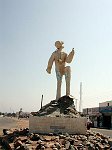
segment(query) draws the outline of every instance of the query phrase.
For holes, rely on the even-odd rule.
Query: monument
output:
[[[65,44],[61,41],[56,41],[55,43],[56,49],[52,54],[48,62],[47,68],[46,70],[50,75],[53,63],[55,63],[55,68],[57,80],[57,89],[56,98],[55,100],[51,100],[50,103],[49,103],[42,107],[41,108],[38,112],[32,114],[34,115],[30,116],[29,125],[29,131],[35,133],[40,133],[44,134],[53,133],[60,133],[79,134],[85,134],[87,129],[86,125],[87,119],[83,117],[81,117],[77,110],[76,110],[73,99],[73,96],[70,95],[70,86],[71,74],[71,70],[70,66],[66,66],[66,63],[71,63],[73,59],[75,53],[73,48],[71,52],[68,54],[64,52],[64,48],[63,44]],[[65,95],[61,97],[61,93],[62,77],[65,76],[66,86],[66,93]]]
[[[70,66],[66,66],[66,63],[71,63],[72,60],[74,55],[74,47],[72,50],[69,54],[68,56],[67,53],[64,52],[64,45],[63,47],[64,42],[60,41],[56,41],[55,44],[56,48],[57,48],[52,54],[48,62],[48,65],[46,70],[50,75],[51,73],[52,66],[54,61],[55,63],[55,69],[57,80],[57,90],[56,99],[59,99],[61,96],[61,89],[62,79],[63,75],[65,75],[66,85],[66,95],[69,96],[70,94],[70,87],[71,71]]]

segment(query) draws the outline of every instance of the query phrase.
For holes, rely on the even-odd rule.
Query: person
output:
[[[90,129],[92,126],[92,122],[88,117],[87,120],[87,130],[91,130]]]
[[[74,55],[75,51],[74,53],[74,47],[72,50],[69,54],[68,56],[67,53],[64,52],[64,45],[63,47],[64,42],[60,41],[56,41],[55,43],[55,47],[58,48],[54,51],[49,59],[48,64],[46,71],[50,74],[51,74],[51,72],[52,66],[54,61],[55,63],[55,69],[57,80],[57,90],[56,99],[59,99],[61,96],[61,91],[62,79],[63,75],[65,75],[66,85],[66,94],[67,96],[70,95],[70,84],[71,74],[71,70],[70,66],[66,66],[66,63],[71,63],[72,59],[73,60]]]

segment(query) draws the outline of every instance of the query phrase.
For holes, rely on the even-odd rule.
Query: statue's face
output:
[[[56,41],[55,44],[56,48],[58,49],[62,47],[62,45],[60,41]]]

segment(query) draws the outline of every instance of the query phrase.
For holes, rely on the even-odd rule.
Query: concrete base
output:
[[[57,117],[46,117],[30,116],[29,119],[29,129],[30,133],[39,133],[43,134],[54,133],[61,133],[78,134],[85,134],[87,130],[86,126],[87,120],[85,117],[77,118],[73,118]]]

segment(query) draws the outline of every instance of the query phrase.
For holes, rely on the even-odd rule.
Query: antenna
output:
[[[80,82],[80,97],[79,108],[79,112],[82,112],[82,82]]]

